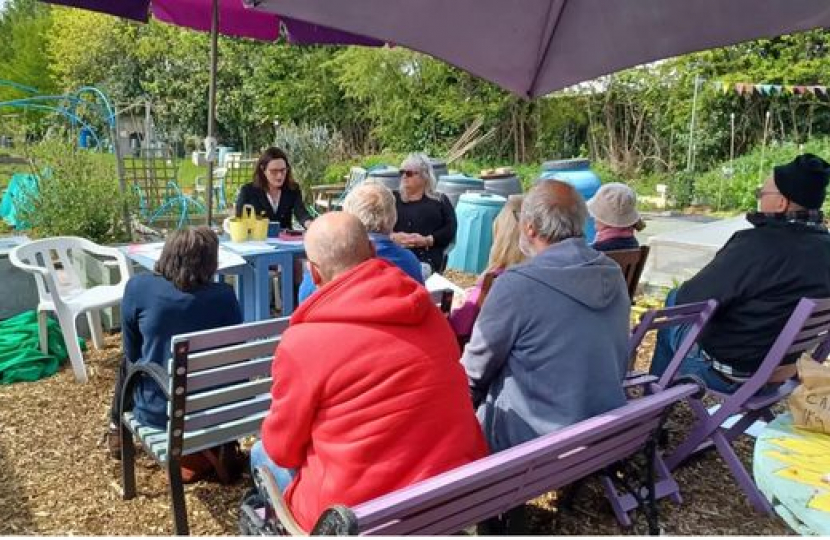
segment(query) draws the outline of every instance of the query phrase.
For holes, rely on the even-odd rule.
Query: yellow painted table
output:
[[[797,532],[803,535],[830,536],[830,435],[812,432],[793,427],[791,414],[783,414],[767,425],[757,439],[754,452],[753,467],[756,483],[771,503],[778,514]]]

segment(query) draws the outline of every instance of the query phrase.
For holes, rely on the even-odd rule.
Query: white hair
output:
[[[588,215],[586,204],[583,198],[571,184],[555,179],[548,179],[537,183],[526,195],[522,204],[521,213],[523,219],[532,226],[540,238],[551,244],[571,238],[584,236],[585,223]]]
[[[397,220],[397,214],[394,195],[384,184],[369,180],[355,187],[346,197],[343,204],[343,210],[357,217],[364,225],[368,231],[387,235],[391,233]]]
[[[437,181],[433,168],[427,155],[423,153],[410,153],[403,161],[401,165],[401,169],[414,170],[418,170],[421,176],[426,180],[425,191],[425,195],[432,199],[439,200],[439,196],[436,191]],[[403,190],[400,191],[402,201],[407,202],[406,196]]]

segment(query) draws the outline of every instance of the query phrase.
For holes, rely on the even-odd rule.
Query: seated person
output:
[[[584,200],[570,184],[550,180],[536,184],[525,196],[520,212],[520,246],[529,260],[509,268],[495,281],[474,325],[471,339],[462,356],[478,416],[491,450],[498,452],[623,405],[626,400],[621,382],[627,372],[630,304],[625,281],[616,263],[587,245],[583,233],[587,212]]]
[[[266,215],[270,221],[279,222],[281,229],[290,229],[292,225],[292,214],[303,227],[307,228],[312,219],[302,199],[302,193],[293,176],[292,169],[287,156],[280,148],[270,147],[260,157],[254,171],[254,176],[251,182],[242,186],[239,192],[235,207],[236,217],[242,216],[243,208],[246,204],[252,205],[257,216]]]
[[[592,247],[599,251],[608,251],[634,249],[640,247],[635,235],[635,231],[642,230],[645,226],[636,210],[636,193],[627,185],[620,183],[609,183],[603,185],[587,203],[588,211],[595,220],[596,236]]]
[[[343,211],[356,216],[363,224],[369,233],[369,237],[375,248],[377,256],[384,259],[397,266],[407,274],[419,283],[423,284],[424,280],[419,262],[412,252],[394,243],[389,236],[397,219],[394,194],[382,184],[367,182],[358,186],[347,194],[343,204]],[[316,291],[316,286],[313,281],[310,270],[306,266],[299,292],[299,302],[303,301]]]
[[[801,298],[830,298],[830,239],[820,210],[825,200],[830,168],[826,161],[812,154],[804,154],[785,165],[776,166],[757,193],[759,211],[747,213],[747,220],[755,227],[735,233],[709,264],[695,276],[668,294],[666,305],[684,304],[715,299],[719,307],[699,336],[699,343],[679,366],[678,375],[692,374],[701,378],[709,388],[722,393],[734,393],[744,381],[752,377]],[[658,376],[665,372],[688,329],[659,330],[650,372]],[[795,375],[795,356],[786,357],[769,382],[773,387]]]
[[[524,261],[525,257],[519,247],[519,224],[518,219],[523,199],[522,195],[511,195],[505,205],[496,218],[493,225],[493,242],[490,252],[488,267],[473,287],[466,291],[461,305],[452,311],[448,319],[456,334],[461,337],[471,335],[473,324],[478,315],[484,277],[489,273],[495,277],[502,274],[507,268]]]
[[[428,157],[423,154],[410,154],[401,164],[401,181],[400,190],[395,193],[397,214],[398,218],[391,238],[398,244],[411,250],[421,262],[429,264],[432,272],[441,272],[444,268],[444,251],[455,239],[457,225],[455,211],[447,196],[435,191],[437,182]]]
[[[272,404],[261,430],[262,440],[251,449],[251,467],[268,466],[297,522],[308,532],[325,509],[336,504],[352,506],[481,458],[488,452],[471,406],[455,338],[444,316],[432,303],[428,291],[386,260],[374,258],[374,249],[360,220],[344,212],[329,212],[316,219],[306,235],[306,247],[312,275],[320,289],[294,313],[274,356]]]
[[[110,454],[113,459],[121,459],[119,403],[128,363],[155,363],[166,371],[171,352],[171,338],[175,335],[242,323],[241,313],[233,288],[227,284],[214,282],[213,278],[218,266],[218,237],[209,228],[204,227],[176,230],[168,236],[154,272],[135,275],[126,284],[121,307],[121,325],[124,355],[117,378],[110,413],[110,423],[107,439]],[[155,382],[146,377],[135,386],[133,413],[140,422],[158,428],[166,428],[168,401]]]

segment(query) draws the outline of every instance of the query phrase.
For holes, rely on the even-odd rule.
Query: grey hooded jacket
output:
[[[462,359],[475,402],[482,401],[476,412],[493,453],[500,451],[625,404],[622,381],[627,369],[627,343],[629,332],[630,303],[625,282],[618,264],[588,246],[582,238],[573,238],[555,244],[527,262],[509,269],[496,279],[477,320]]]

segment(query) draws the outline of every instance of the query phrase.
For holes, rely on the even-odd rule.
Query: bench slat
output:
[[[263,419],[267,414],[267,410],[263,412],[219,426],[208,429],[185,434],[183,444],[183,454],[188,454],[227,442],[239,439],[239,438],[259,432]]]
[[[386,527],[373,527],[372,534],[395,535],[404,535],[416,532],[423,535],[440,534],[430,528],[449,520],[454,523],[453,517],[467,515],[491,501],[501,505],[503,511],[543,494],[569,484],[589,472],[603,468],[617,461],[643,445],[645,441],[657,426],[660,417],[625,431],[619,437],[613,437],[585,447],[584,450],[568,454],[564,457],[553,454],[544,458],[539,462],[526,462],[517,470],[486,486],[470,483],[465,486],[464,494],[451,500],[447,498],[433,499],[429,506],[420,511],[416,510],[396,523],[392,522]],[[529,483],[525,474],[532,469]],[[508,491],[515,500],[505,497]],[[448,533],[459,530],[449,528]]]
[[[273,337],[268,339],[240,344],[196,353],[188,355],[188,373],[194,373],[254,358],[267,357],[273,358],[275,350],[280,341],[279,337]]]
[[[190,414],[229,403],[251,398],[264,393],[269,393],[272,385],[272,381],[271,377],[249,381],[232,386],[204,392],[188,396],[186,400],[185,409],[186,413]]]
[[[219,407],[185,416],[185,425],[184,429],[185,433],[208,428],[235,420],[260,412],[267,412],[270,406],[271,400],[270,394],[262,394],[251,399],[239,402],[229,404]]]
[[[357,506],[353,510],[363,531],[372,529],[414,513],[420,508],[429,507],[432,501],[444,501],[462,496],[471,484],[478,486],[493,484],[495,478],[504,477],[505,470],[515,470],[511,463],[528,462],[547,455],[558,455],[578,447],[589,445],[601,439],[620,436],[637,425],[656,425],[666,407],[698,391],[697,385],[686,384],[639,399],[617,409],[472,463]],[[619,444],[619,440],[610,444]],[[615,460],[623,456],[616,455]]]
[[[183,334],[174,337],[172,341],[174,350],[177,343],[188,341],[190,354],[208,349],[213,349],[233,343],[239,343],[257,339],[270,338],[283,333],[289,324],[289,317],[247,323],[205,331]]]
[[[238,363],[210,370],[187,375],[187,390],[189,394],[213,387],[220,386],[230,386],[233,382],[262,377],[269,377],[271,369],[272,357],[266,357],[245,362]]]

